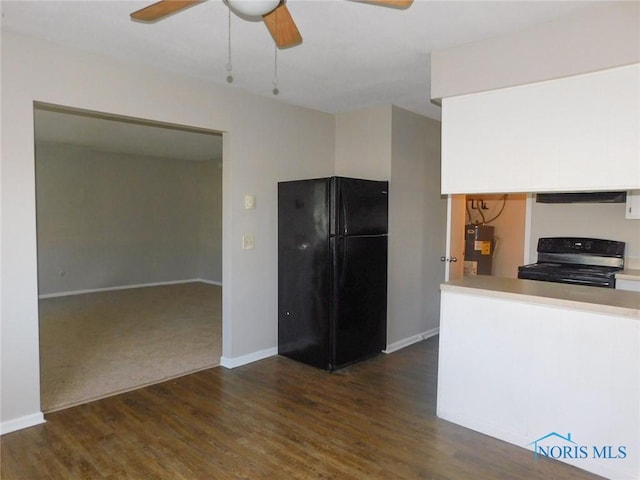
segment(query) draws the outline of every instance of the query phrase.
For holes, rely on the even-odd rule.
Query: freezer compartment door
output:
[[[373,235],[386,234],[388,230],[388,181],[375,181],[342,177],[334,177],[332,187],[332,212],[334,216],[332,224],[332,234],[339,235]]]
[[[331,260],[329,247],[328,226],[329,183],[327,179],[280,183],[278,189],[278,354],[324,369],[330,369],[330,350],[329,337]]]
[[[380,353],[386,347],[387,279],[387,236],[374,236],[372,237],[334,237],[334,271],[332,317],[331,327],[332,331],[332,367],[338,368]]]

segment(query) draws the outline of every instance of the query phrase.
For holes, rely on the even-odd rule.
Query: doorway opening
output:
[[[36,193],[41,386],[41,407],[44,413],[51,412],[219,365],[222,347],[222,133],[213,131],[85,111],[38,103],[34,108],[36,159]]]
[[[450,195],[449,206],[449,265],[448,280],[454,280],[464,276],[487,275],[503,277],[517,278],[517,268],[524,263],[526,216],[526,194],[507,193],[509,194],[488,194]]]

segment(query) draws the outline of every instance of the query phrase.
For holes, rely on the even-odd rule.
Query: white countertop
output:
[[[509,278],[479,275],[466,277],[441,284],[441,291],[448,291],[474,294],[569,308],[579,309],[634,318],[640,320],[640,292],[627,291],[605,288]]]
[[[620,279],[640,282],[640,269],[625,269],[615,274],[616,279]]]

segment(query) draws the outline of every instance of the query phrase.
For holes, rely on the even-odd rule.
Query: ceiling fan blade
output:
[[[401,9],[405,9],[409,7],[413,2],[413,0],[363,0],[362,3],[367,3],[375,5],[391,7]]]
[[[269,13],[262,17],[264,22],[272,36],[278,48],[282,49],[292,47],[302,43],[302,38],[292,17],[284,2],[281,2],[279,6]]]
[[[205,0],[162,0],[132,13],[130,14],[131,18],[137,20],[150,22],[159,20],[171,14],[195,4],[200,3]]]

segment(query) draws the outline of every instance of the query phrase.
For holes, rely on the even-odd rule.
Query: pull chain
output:
[[[234,79],[233,80],[232,72],[231,49],[231,11],[232,10],[228,9],[228,61],[226,67],[227,75],[226,80],[228,83],[232,83]]]
[[[273,83],[274,87],[272,91],[273,95],[277,95],[279,94],[278,83],[278,64],[277,66],[278,50],[277,45],[275,46],[274,61],[274,76]]]
[[[277,64],[278,56],[278,48],[277,44],[278,32],[278,13],[277,9],[275,13],[276,17],[275,20],[276,20],[275,24],[276,40],[274,43],[274,72],[273,85],[274,87],[272,91],[273,95],[276,96],[279,94],[278,83],[278,62]]]

